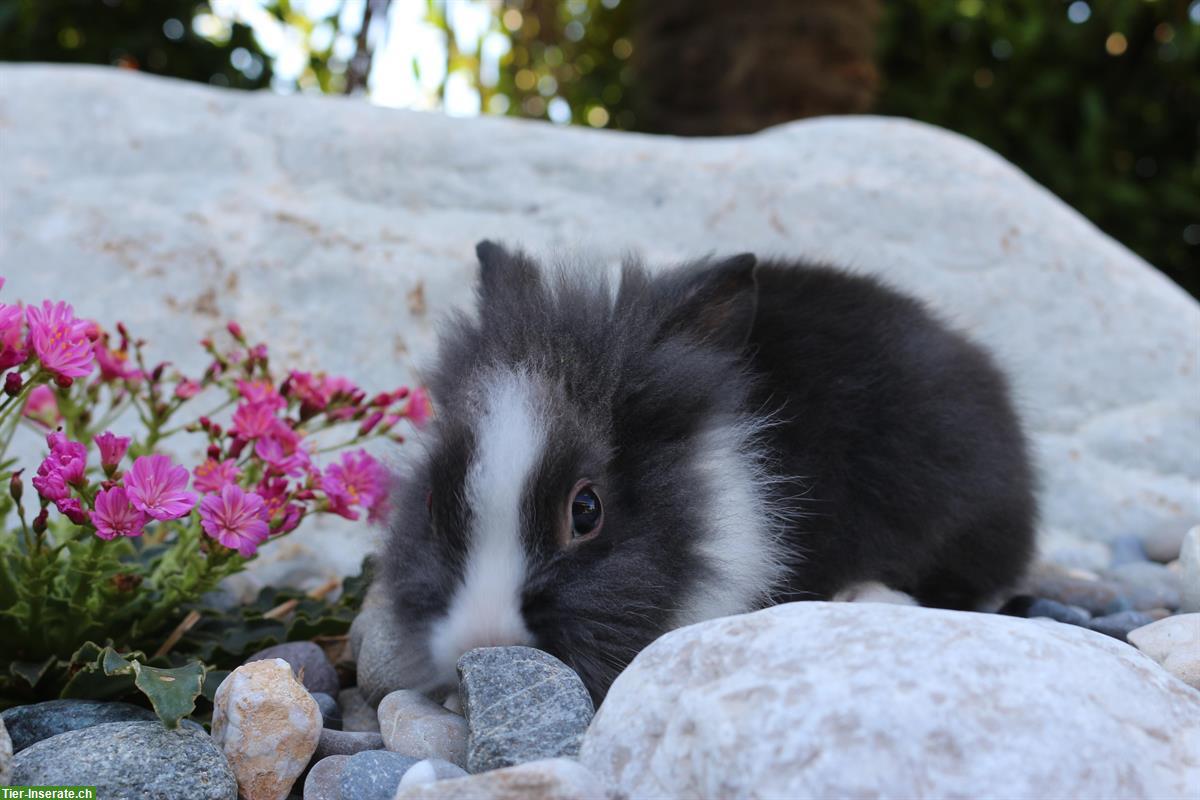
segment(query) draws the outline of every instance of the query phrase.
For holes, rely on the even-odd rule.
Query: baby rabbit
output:
[[[472,647],[523,643],[545,649],[575,668],[597,701],[640,649],[674,627],[788,601],[828,599],[865,582],[879,582],[933,606],[972,610],[1017,581],[1030,557],[1036,508],[1027,445],[1004,378],[986,352],[938,322],[920,303],[870,278],[798,262],[757,262],[752,254],[698,262],[653,275],[635,264],[625,264],[617,285],[595,276],[544,270],[529,256],[484,240],[479,246],[478,318],[459,314],[444,333],[430,382],[436,413],[426,445],[403,480],[379,578],[412,645],[419,687],[431,691],[454,685],[456,659]]]

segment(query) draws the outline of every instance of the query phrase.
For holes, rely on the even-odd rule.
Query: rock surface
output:
[[[400,782],[400,788],[430,783],[441,780],[465,777],[469,774],[459,766],[443,759],[425,759],[416,763],[406,771]]]
[[[342,690],[338,695],[338,703],[342,713],[342,726],[344,731],[363,732],[378,732],[380,728],[377,715],[375,709],[367,703],[361,691],[356,686]]]
[[[453,713],[416,691],[400,690],[387,695],[379,704],[378,714],[382,735],[388,749],[420,759],[431,758],[443,759],[464,768],[467,763],[468,724],[463,716]]]
[[[458,660],[459,690],[469,730],[466,769],[473,774],[536,760],[576,755],[584,732],[594,713],[592,701],[579,676],[561,661],[542,651],[528,647],[511,646],[473,649]]]
[[[1184,797],[1200,780],[1200,692],[1188,688],[1132,648],[1084,629],[1052,622],[889,605],[792,603],[752,614],[711,621],[670,633],[645,649],[616,681],[585,736],[580,762],[632,797],[914,797],[991,796],[1002,786],[1004,797]]]
[[[1200,612],[1200,524],[1189,529],[1183,540],[1179,559],[1181,572],[1180,576],[1181,596],[1180,610],[1184,612]]]
[[[336,699],[324,692],[309,692],[317,704],[324,728],[341,732],[343,725],[341,711]]]
[[[146,721],[158,719],[152,711],[129,703],[76,699],[61,699],[10,708],[0,713],[11,738],[14,752],[18,752],[37,742],[58,734],[109,722],[128,721]]]
[[[39,785],[96,786],[100,798],[187,798],[191,800],[237,800],[238,786],[226,760],[207,734],[196,726],[182,726],[172,732],[156,720],[105,723],[62,733],[27,747],[13,758],[12,785]]]
[[[350,759],[350,755],[333,755],[317,760],[308,773],[303,786],[303,800],[342,800],[340,784],[340,780],[346,765]]]
[[[1200,613],[1189,613],[1166,618],[1132,631],[1128,635],[1129,642],[1181,680],[1196,689],[1200,689]]]
[[[556,758],[530,762],[463,778],[414,785],[402,786],[393,800],[517,800],[605,800],[616,796],[607,792],[601,780],[576,761],[568,758]]]
[[[0,265],[6,302],[62,296],[82,314],[110,322],[116,313],[153,344],[148,355],[197,374],[206,358],[193,343],[236,316],[251,335],[277,343],[275,362],[376,379],[381,390],[410,378],[432,350],[436,318],[471,301],[475,241],[490,237],[546,250],[581,249],[611,261],[632,247],[654,264],[710,251],[788,254],[848,264],[912,291],[991,348],[1010,375],[1030,426],[1044,486],[1045,527],[1096,540],[1200,519],[1200,417],[1195,414],[1200,307],[1183,292],[994,153],[958,135],[910,121],[865,116],[806,120],[744,137],[682,139],[595,131],[501,118],[471,120],[378,108],[362,102],[222,90],[107,68],[7,64],[0,69],[0,181],[8,200],[0,233]],[[373,536],[365,526],[328,520],[268,546],[251,567],[270,583],[287,572],[309,589],[331,572],[354,573]]]
[[[279,644],[260,651],[246,659],[247,664],[255,661],[279,658],[291,665],[294,674],[306,689],[313,693],[323,693],[330,696],[336,696],[340,689],[337,673],[320,646],[310,641],[298,641]]]
[[[395,794],[403,775],[418,759],[387,751],[366,751],[351,756],[344,766],[339,779],[340,792],[344,800],[390,800]]]
[[[355,732],[339,731],[326,728],[321,731],[318,745],[313,756],[313,760],[319,760],[334,755],[350,755],[369,750],[383,750],[387,748],[382,735],[377,732]]]
[[[13,755],[13,745],[2,718],[0,718],[0,786],[6,786],[10,785],[11,764]]]
[[[370,707],[375,708],[387,694],[414,685],[411,673],[405,670],[405,665],[411,663],[414,653],[413,647],[404,640],[400,626],[379,590],[373,586],[364,598],[363,606],[351,626],[349,640],[357,668],[358,690]]]
[[[222,682],[215,695],[212,719],[212,736],[227,758],[235,776],[243,800],[282,800],[288,796],[295,781],[306,768],[318,744],[322,729],[320,711],[309,693],[295,678],[287,661],[277,658],[249,663],[237,668]]]

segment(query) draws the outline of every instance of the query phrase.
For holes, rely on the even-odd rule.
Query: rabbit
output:
[[[457,658],[474,646],[531,645],[557,656],[577,672],[597,703],[639,650],[672,628],[790,601],[832,599],[871,585],[912,596],[920,605],[977,610],[1019,581],[1032,553],[1036,508],[1028,446],[1004,376],[985,351],[937,320],[921,303],[874,278],[804,262],[761,261],[749,254],[698,261],[654,274],[631,260],[615,280],[542,267],[529,255],[485,240],[478,245],[477,315],[458,312],[443,331],[429,383],[435,415],[394,499],[394,516],[376,577],[412,650],[408,672],[427,693],[453,688]]]

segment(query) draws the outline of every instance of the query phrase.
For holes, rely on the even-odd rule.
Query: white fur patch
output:
[[[917,602],[914,598],[906,593],[892,589],[881,582],[875,581],[868,581],[854,584],[836,593],[832,598],[832,602],[865,602],[917,606]]]
[[[491,378],[482,394],[483,408],[478,427],[474,457],[467,474],[464,493],[472,513],[463,578],[451,601],[446,615],[431,628],[430,652],[441,676],[453,680],[457,658],[474,647],[531,644],[533,640],[521,614],[521,597],[527,568],[522,538],[523,523],[521,509],[525,487],[544,445],[545,432],[538,422],[529,378],[523,374],[503,373]]]
[[[679,626],[753,610],[768,599],[785,573],[780,535],[784,514],[772,505],[766,490],[771,481],[753,447],[756,425],[751,421],[741,420],[713,426],[702,434],[698,446],[700,490],[707,499],[699,549],[703,563],[715,570],[684,601],[675,622]]]

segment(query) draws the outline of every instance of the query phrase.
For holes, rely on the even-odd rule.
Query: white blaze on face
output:
[[[484,394],[484,407],[476,432],[476,448],[466,478],[464,494],[470,513],[465,569],[445,616],[431,627],[430,650],[440,675],[453,680],[457,658],[474,647],[532,644],[533,638],[521,615],[522,593],[527,567],[522,539],[522,508],[524,491],[544,445],[545,433],[538,421],[528,376],[503,372],[490,381]]]

